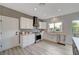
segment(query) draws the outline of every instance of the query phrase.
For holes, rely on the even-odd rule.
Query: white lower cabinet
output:
[[[35,34],[27,34],[25,35],[20,35],[20,46],[23,48],[32,44],[35,42]]]
[[[15,18],[11,17],[3,16],[1,18],[2,20],[1,25],[2,23],[1,27],[3,28],[0,28],[1,29],[2,29],[1,33],[3,34],[0,34],[1,36],[0,42],[1,48],[0,46],[1,50],[0,51],[6,50],[10,48],[12,48],[19,45],[19,32],[18,34],[19,30],[19,25],[18,27],[19,23],[18,24],[19,20]]]

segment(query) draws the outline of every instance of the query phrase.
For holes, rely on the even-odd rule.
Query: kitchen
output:
[[[36,19],[36,17],[32,17],[32,16],[25,15],[21,13],[11,9],[7,8],[3,6],[0,6],[0,26],[1,24],[0,29],[1,33],[3,33],[1,37],[3,38],[1,39],[0,37],[1,41],[2,39],[6,39],[7,41],[3,42],[4,40],[2,42],[0,41],[2,44],[0,46],[1,48],[2,46],[2,50],[0,47],[0,52],[1,51],[14,47],[21,45],[22,47],[27,46],[36,42],[36,37],[35,39],[36,34],[34,33],[40,34],[41,36],[41,32],[45,29],[46,29],[46,22],[42,21],[39,22],[38,27],[36,22],[36,24],[34,23],[35,20],[35,22],[39,19]],[[10,38],[12,40],[8,41],[9,38]],[[26,17],[30,17],[30,19],[28,18]],[[33,20],[33,18],[34,18],[34,22]],[[42,37],[38,38],[41,39],[41,38]],[[5,36],[8,35],[10,36]],[[4,43],[6,44],[3,44]]]
[[[33,53],[37,55],[42,54],[57,54],[59,55],[64,54],[68,55],[66,54],[71,54],[72,56],[74,49],[72,52],[72,43],[73,45],[72,40],[73,35],[72,32],[72,22],[74,19],[78,19],[79,13],[75,12],[74,14],[74,12],[70,14],[54,17],[46,18],[47,19],[41,19],[41,18],[38,14],[42,15],[42,18],[46,17],[46,15],[44,15],[43,17],[42,12],[38,12],[37,8],[36,8],[32,6],[33,4],[29,3],[31,4],[10,4],[12,5],[6,4],[1,4],[0,7],[0,49],[1,53],[6,51],[10,49],[18,48],[18,52],[19,50],[20,49],[26,49],[25,52],[26,50],[30,52],[29,53],[27,52],[24,54],[28,53],[29,54],[33,54]],[[45,3],[41,4],[40,3],[38,4],[34,4],[38,7],[39,5],[39,9],[44,7],[46,8],[50,11],[51,10],[51,6],[55,5],[53,4],[54,5],[50,4],[43,4]],[[37,12],[37,13],[37,15],[28,15],[28,10],[32,11],[30,12]],[[27,14],[26,15],[25,11],[22,9],[23,7],[27,6],[26,10]],[[70,7],[67,8],[69,8],[73,5],[75,4],[71,4],[71,5],[68,4],[62,4],[64,5],[68,5],[70,6]],[[57,9],[58,11],[58,14],[62,14],[60,13],[59,12],[61,12],[61,9]],[[35,8],[32,10],[27,8],[32,8],[30,7]],[[57,7],[59,5],[62,6],[61,4],[56,4]],[[14,10],[16,9],[21,10],[20,11]],[[75,6],[73,10],[77,8]],[[32,51],[32,47],[33,49],[35,51]],[[48,7],[50,8],[50,10],[47,8]],[[49,13],[47,16],[50,16]],[[40,10],[44,11],[43,9]],[[24,12],[19,12],[22,11],[24,11]],[[71,10],[69,11],[68,9],[69,13]],[[23,53],[24,52],[20,52],[21,53]],[[66,12],[65,8],[64,9]],[[14,7],[15,9],[13,9]],[[74,54],[76,54],[75,52]],[[15,7],[16,6],[18,7]],[[38,16],[40,17],[37,17]],[[49,43],[46,43],[47,42]],[[40,51],[42,52],[39,52]]]

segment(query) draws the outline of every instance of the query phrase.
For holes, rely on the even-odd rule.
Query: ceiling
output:
[[[79,11],[79,4],[77,3],[0,3],[0,5],[6,6],[7,7],[21,12],[32,16],[36,16],[41,19],[46,19],[57,16],[65,15],[70,13],[77,12]]]

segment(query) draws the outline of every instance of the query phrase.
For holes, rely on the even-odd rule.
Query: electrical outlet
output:
[[[1,32],[0,32],[1,35],[3,33]]]

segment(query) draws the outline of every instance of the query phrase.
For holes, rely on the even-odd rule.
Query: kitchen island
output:
[[[20,35],[20,46],[23,48],[32,44],[35,42],[35,34],[31,32],[22,32]]]
[[[79,37],[72,37],[72,42],[73,42],[72,46],[73,50],[73,55],[79,55]]]

